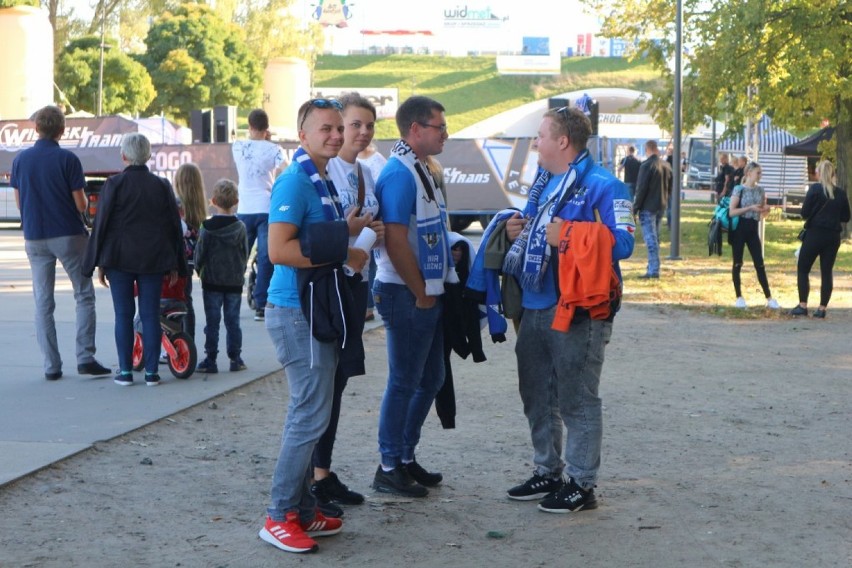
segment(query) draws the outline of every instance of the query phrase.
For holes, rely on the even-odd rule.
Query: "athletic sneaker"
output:
[[[742,297],[738,297],[735,303],[735,307],[738,308],[743,309],[747,308],[746,300]]]
[[[780,309],[780,305],[778,303],[774,298],[769,298],[767,302],[766,307],[769,309],[777,310]]]
[[[331,503],[337,503],[347,505],[358,505],[364,503],[364,496],[357,492],[350,490],[346,485],[342,483],[334,472],[330,472],[327,477],[315,482],[311,487],[311,492],[316,498],[320,504]]]
[[[341,518],[344,516],[345,512],[342,507],[330,501],[326,502],[321,502],[318,498],[316,508],[327,518]]]
[[[557,491],[562,488],[564,483],[561,477],[547,477],[534,474],[531,478],[519,485],[513,487],[507,491],[507,495],[510,499],[524,501],[541,499],[551,493]]]
[[[129,373],[122,373],[120,372],[115,375],[114,379],[114,383],[121,386],[133,386],[133,375]]]
[[[248,369],[247,368],[244,362],[240,356],[235,359],[231,359],[229,368],[230,372],[236,372]]]
[[[147,374],[146,372],[145,378],[146,386],[160,386],[160,378],[159,374]]]
[[[335,535],[341,532],[343,523],[341,519],[337,518],[327,518],[321,511],[317,510],[314,518],[311,522],[301,524],[302,530],[310,537],[319,537]]]
[[[794,316],[807,316],[808,312],[807,308],[800,305],[798,305],[791,310],[790,309],[789,315]]]
[[[570,477],[560,490],[542,500],[538,506],[540,510],[551,513],[566,513],[577,512],[583,510],[589,510],[597,508],[597,503],[593,488],[587,491],[583,489]]]
[[[282,550],[299,553],[317,551],[318,547],[317,543],[305,533],[297,512],[290,512],[285,515],[285,521],[274,521],[268,516],[264,527],[259,533],[259,537],[263,540]]]
[[[207,357],[197,366],[196,371],[201,373],[210,374],[214,374],[218,373],[218,367],[216,361],[211,359],[210,357]]]
[[[386,472],[382,469],[381,465],[378,466],[372,486],[378,492],[388,493],[400,495],[408,497],[426,497],[428,494],[428,489],[414,480],[409,474],[406,468],[400,464],[390,471]]]
[[[264,321],[265,319],[265,311],[262,307],[261,309],[256,309],[254,317],[254,321]]]
[[[426,487],[434,487],[441,483],[443,477],[441,473],[428,471],[415,461],[403,464],[411,478],[418,483]]]

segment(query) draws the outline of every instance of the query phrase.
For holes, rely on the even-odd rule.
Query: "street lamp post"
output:
[[[103,82],[104,60],[104,52],[105,48],[104,44],[105,34],[105,11],[102,5],[101,12],[101,23],[100,46],[99,82],[98,95],[97,115],[101,117],[103,106]]]
[[[681,166],[681,147],[682,135],[681,131],[682,99],[682,52],[683,48],[682,29],[682,0],[676,0],[676,42],[674,80],[673,115],[673,151],[672,168],[673,172],[672,191],[670,196],[672,215],[670,231],[671,235],[671,245],[670,260],[680,260],[680,236],[681,190],[682,177]]]

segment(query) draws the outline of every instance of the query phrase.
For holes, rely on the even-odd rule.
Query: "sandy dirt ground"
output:
[[[606,409],[603,460],[598,487],[599,509],[569,516],[538,512],[535,502],[519,503],[506,499],[505,489],[527,478],[532,470],[529,434],[517,392],[513,336],[504,344],[485,344],[489,361],[477,364],[454,358],[459,412],[456,430],[442,430],[435,414],[428,418],[418,455],[422,463],[445,474],[444,484],[423,500],[394,499],[368,489],[377,463],[376,428],[386,368],[383,330],[367,334],[368,375],[349,381],[333,467],[347,484],[367,494],[367,504],[346,509],[344,533],[321,540],[318,554],[293,556],[258,540],[286,407],[287,388],[281,372],[114,440],[0,489],[0,567],[99,567],[432,566],[769,567],[852,566],[852,357],[848,339],[852,312],[833,309],[826,321],[779,319],[726,320],[676,309],[626,304],[617,320],[600,387]]]

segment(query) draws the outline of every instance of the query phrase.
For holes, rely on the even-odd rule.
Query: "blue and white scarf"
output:
[[[574,191],[582,180],[586,173],[593,165],[591,160],[585,160],[589,155],[588,150],[584,150],[572,162],[556,190],[551,193],[543,203],[539,203],[543,191],[553,176],[550,172],[543,170],[536,179],[529,193],[527,223],[508,251],[504,260],[503,272],[517,277],[522,288],[537,291],[541,290],[543,277],[550,263],[551,248],[546,241],[546,226],[557,212],[555,208],[566,192]]]
[[[419,162],[412,149],[405,141],[399,140],[392,149],[389,158],[398,160],[409,169],[417,187],[416,206],[417,234],[419,266],[425,282],[426,295],[436,296],[444,293],[444,282],[457,283],[459,278],[455,272],[447,238],[447,215],[442,193],[437,188],[433,178],[425,169],[424,165]]]
[[[310,156],[301,146],[294,154],[293,158],[302,168],[305,173],[309,176],[322,203],[323,212],[327,221],[333,221],[346,218],[337,191],[332,181],[329,176],[324,181],[317,169]]]

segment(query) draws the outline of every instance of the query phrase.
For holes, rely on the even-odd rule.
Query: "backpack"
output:
[[[739,217],[730,217],[729,212],[730,200],[730,196],[725,196],[721,198],[716,206],[713,217],[718,220],[722,231],[733,231],[737,229],[739,220]]]

